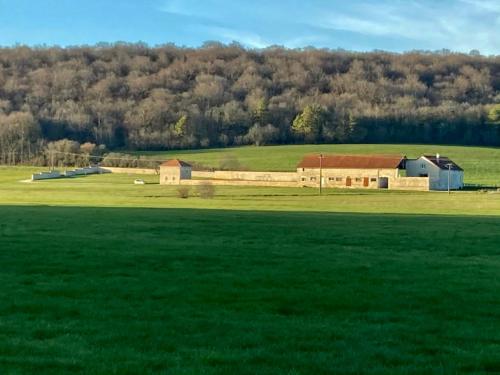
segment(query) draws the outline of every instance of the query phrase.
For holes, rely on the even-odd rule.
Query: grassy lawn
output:
[[[423,154],[439,154],[450,157],[465,169],[465,182],[470,183],[500,185],[500,148],[450,146],[428,145],[358,145],[342,144],[340,145],[306,145],[284,146],[246,147],[219,149],[196,150],[164,152],[145,152],[139,153],[151,156],[152,158],[161,160],[176,157],[208,166],[217,167],[222,159],[230,155],[235,156],[244,167],[253,170],[269,170],[282,171],[293,170],[305,154],[316,153],[359,154],[401,154],[410,157],[417,157]]]
[[[500,201],[500,193],[458,192],[453,194],[385,191],[329,190],[320,198],[315,189],[285,188],[217,187],[215,199],[199,199],[194,188],[189,199],[178,199],[175,187],[159,186],[157,176],[102,175],[28,183],[24,182],[36,168],[0,168],[0,374],[389,374],[500,374]],[[438,148],[464,165],[469,182],[493,184],[500,180],[500,165],[496,149],[469,148],[470,154],[460,154],[457,148]],[[294,166],[275,147],[189,152],[184,159],[217,163],[223,152],[237,152],[240,161],[257,168],[286,169]],[[295,146],[283,148],[283,153],[299,157],[316,147]],[[265,162],[250,163],[251,158],[268,150]],[[371,147],[349,146],[348,150],[358,153]],[[134,178],[145,178],[147,185],[133,185]],[[381,146],[380,153],[397,146]],[[342,146],[320,146],[322,151]]]
[[[466,215],[500,215],[500,193],[456,192],[449,196],[442,192],[412,192],[329,189],[324,190],[324,196],[319,197],[316,189],[304,188],[225,187],[217,186],[215,199],[205,200],[197,197],[195,188],[191,189],[191,197],[187,199],[178,199],[176,187],[158,185],[158,176],[111,175],[97,175],[67,179],[40,181],[32,183],[19,182],[28,178],[35,169],[27,167],[13,168],[0,168],[0,204],[73,206],[178,208],[274,211],[381,213],[441,214]],[[147,185],[133,185],[134,178],[146,179]]]
[[[500,264],[500,218],[484,217],[429,216],[159,209],[0,206],[0,283],[0,373],[175,374],[390,374],[498,373],[500,369],[500,304],[498,299]]]

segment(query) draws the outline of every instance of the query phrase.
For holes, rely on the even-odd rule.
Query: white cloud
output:
[[[475,49],[487,54],[500,53],[500,33],[496,32],[500,24],[500,0],[352,0],[348,2],[343,0],[307,0],[307,6],[297,8],[295,0],[287,0],[287,6],[283,6],[284,0],[255,0],[251,3],[246,0],[165,0],[162,11],[186,17],[186,24],[208,33],[207,37],[225,42],[234,40],[253,48],[261,48],[273,44],[280,44],[294,48],[310,45],[337,47],[341,45],[347,48],[360,45],[365,49],[382,49],[388,46],[399,51],[418,48],[432,50],[444,48],[465,52]],[[338,31],[346,31],[352,33],[344,40],[345,34]]]
[[[231,42],[236,41],[248,47],[255,48],[264,48],[268,46],[273,43],[266,41],[261,37],[257,34],[249,32],[242,30],[237,30],[221,27],[214,26],[210,26],[205,28],[207,32],[223,42]]]
[[[436,49],[445,48],[466,52],[472,49],[478,49],[485,53],[497,53],[500,45],[500,37],[491,21],[496,22],[500,16],[500,3],[487,0],[461,0],[452,5],[448,4],[427,2],[425,7],[422,2],[410,1],[405,2],[397,1],[390,2],[386,0],[375,5],[365,2],[359,2],[348,11],[340,12],[331,12],[324,16],[318,24],[322,27],[332,30],[343,30],[370,36],[379,37],[405,38],[427,45],[429,49]]]
[[[500,13],[500,2],[497,0],[459,0],[463,3],[469,6],[475,7],[478,10]]]
[[[159,9],[164,12],[175,14],[184,15],[192,15],[188,12],[186,8],[182,6],[182,2],[178,0],[171,0],[164,3]]]

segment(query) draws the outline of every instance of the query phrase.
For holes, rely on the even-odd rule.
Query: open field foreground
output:
[[[405,155],[410,158],[420,157],[423,153],[433,155],[439,153],[452,159],[465,169],[465,183],[500,185],[500,148],[451,146],[429,145],[402,145],[380,144],[372,145],[340,144],[338,145],[303,145],[281,146],[251,147],[253,146],[232,148],[159,152],[143,152],[137,154],[144,154],[156,159],[180,158],[184,160],[211,167],[218,167],[221,161],[229,157],[235,157],[240,163],[242,167],[253,170],[274,171],[293,171],[304,155],[321,153],[330,154],[392,154]]]
[[[214,199],[200,199],[193,188],[188,199],[177,198],[177,187],[159,186],[157,176],[101,175],[30,183],[24,182],[36,168],[1,168],[0,175],[0,374],[343,374],[491,374],[500,372],[500,205],[500,193],[460,192],[456,193],[336,190],[327,190],[321,198],[314,189],[217,187]],[[492,167],[482,180],[492,184],[500,181],[495,156],[485,162]],[[133,185],[134,178],[145,178],[147,185]]]
[[[352,214],[159,209],[2,206],[0,210],[0,280],[2,287],[0,302],[0,369],[2,373],[173,374],[392,374],[498,373],[500,369],[500,304],[498,299],[500,264],[500,217],[474,217]]]

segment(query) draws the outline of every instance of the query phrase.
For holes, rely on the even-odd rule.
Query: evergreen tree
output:
[[[325,121],[325,112],[321,106],[317,105],[309,105],[304,108],[303,112],[298,115],[294,120],[292,126],[292,130],[300,137],[307,141],[318,141],[322,131]]]

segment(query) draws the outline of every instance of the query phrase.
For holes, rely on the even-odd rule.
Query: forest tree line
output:
[[[362,53],[315,49],[292,50],[276,47],[259,50],[248,50],[236,44],[207,43],[201,48],[184,48],[168,45],[153,48],[140,44],[102,44],[90,47],[58,48],[30,48],[22,46],[0,49],[0,164],[37,160],[47,164],[47,155],[69,149],[74,153],[100,154],[120,150],[155,150],[294,143],[370,143],[407,142],[483,145],[500,145],[500,58],[465,54],[417,52],[398,54],[380,52]]]

